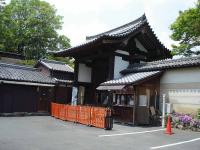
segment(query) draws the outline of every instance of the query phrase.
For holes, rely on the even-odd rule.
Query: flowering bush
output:
[[[197,118],[200,119],[200,109],[198,109]]]
[[[194,131],[200,131],[200,119],[195,118],[191,115],[188,114],[174,113],[171,115],[172,119],[172,123],[173,127],[183,129],[190,129]]]

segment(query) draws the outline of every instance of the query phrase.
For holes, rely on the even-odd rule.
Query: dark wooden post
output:
[[[108,107],[112,108],[110,107],[112,107],[113,95],[113,91],[109,90],[108,93]]]
[[[109,68],[108,73],[108,80],[109,80],[113,79],[114,75],[114,66],[115,56],[112,54],[109,58],[109,63],[108,70]]]
[[[134,101],[135,99],[134,104],[134,125],[137,125],[137,120],[136,115],[137,117],[136,113],[137,114],[138,100],[138,91],[137,86],[134,86]]]

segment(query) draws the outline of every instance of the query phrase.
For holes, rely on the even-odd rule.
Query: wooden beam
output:
[[[79,63],[77,59],[75,59],[74,65],[75,63],[74,70],[74,86],[78,86],[78,79],[79,67]]]
[[[114,75],[114,66],[115,56],[113,55],[112,54],[109,58],[109,64],[108,69],[109,67],[108,76],[108,80],[109,80],[113,79]]]

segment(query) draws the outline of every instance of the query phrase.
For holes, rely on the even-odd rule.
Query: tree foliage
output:
[[[198,0],[194,8],[191,8],[182,12],[180,12],[178,17],[175,22],[171,25],[172,34],[171,37],[172,39],[179,42],[179,44],[177,45],[172,45],[173,49],[172,54],[175,55],[182,55],[187,56],[196,55],[200,54],[200,0]]]
[[[2,32],[0,36],[0,50],[4,51],[8,51],[15,52],[25,55],[26,59],[38,59],[45,56],[47,51],[50,50],[52,51],[67,48],[70,46],[70,40],[66,36],[57,34],[57,31],[61,29],[62,25],[62,17],[56,14],[56,10],[53,6],[48,3],[44,1],[38,0],[11,0],[11,2],[3,8],[0,15],[2,16],[0,23]]]

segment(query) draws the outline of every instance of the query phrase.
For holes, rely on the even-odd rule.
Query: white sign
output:
[[[147,96],[145,95],[139,95],[139,106],[147,106]]]
[[[77,91],[78,93],[77,87],[73,87],[72,90],[72,94],[71,105],[77,105]]]

